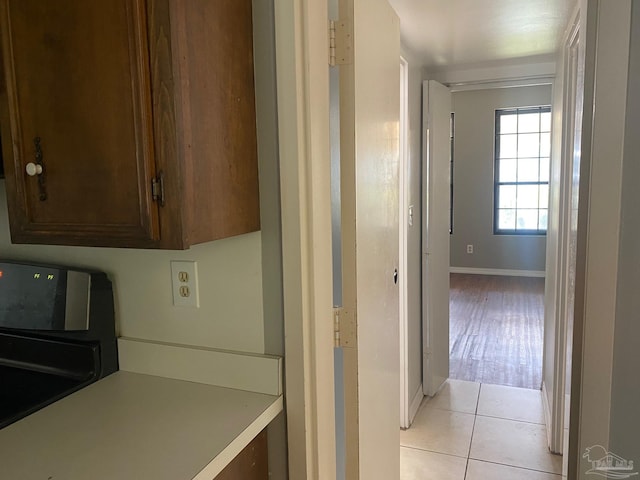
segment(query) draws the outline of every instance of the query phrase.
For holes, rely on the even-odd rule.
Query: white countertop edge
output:
[[[281,395],[221,452],[195,476],[192,480],[210,480],[214,478],[268,425],[283,409],[283,396]]]

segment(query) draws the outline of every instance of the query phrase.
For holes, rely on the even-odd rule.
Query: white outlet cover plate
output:
[[[173,301],[173,306],[199,308],[199,297],[197,271],[197,262],[193,261],[171,261],[171,274]],[[187,297],[180,296],[180,289],[185,286],[189,288],[190,295]],[[188,282],[180,282],[180,272],[186,272],[188,277]]]

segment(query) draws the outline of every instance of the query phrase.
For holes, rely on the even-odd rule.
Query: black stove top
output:
[[[104,273],[12,262],[0,261],[0,429],[117,370],[117,352],[113,303],[111,284]]]
[[[10,367],[0,366],[0,428],[4,427],[89,384],[89,380],[80,380],[52,374]]]

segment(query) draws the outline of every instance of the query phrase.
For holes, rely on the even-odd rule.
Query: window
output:
[[[494,233],[499,234],[545,234],[547,229],[550,157],[551,110],[549,106],[495,110],[495,154]]]

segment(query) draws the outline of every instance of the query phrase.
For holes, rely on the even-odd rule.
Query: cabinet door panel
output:
[[[6,171],[13,239],[45,243],[143,245],[159,238],[158,213],[150,194],[151,179],[154,174],[148,52],[146,36],[145,7],[143,0],[110,0],[106,2],[88,2],[84,0],[5,0],[2,6],[2,25],[13,160],[13,172]],[[26,176],[25,165],[36,158],[35,137],[41,138],[46,200],[40,199],[43,192],[37,177]]]

